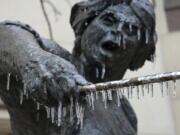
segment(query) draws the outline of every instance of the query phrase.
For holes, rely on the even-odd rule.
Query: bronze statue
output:
[[[137,135],[137,118],[131,106],[125,97],[121,97],[121,106],[117,108],[116,101],[108,101],[107,108],[104,108],[104,103],[100,100],[95,101],[95,110],[93,110],[87,104],[87,99],[84,93],[79,93],[79,87],[87,84],[121,79],[124,75],[127,69],[136,70],[143,66],[146,60],[153,61],[155,50],[156,37],[154,8],[148,0],[90,0],[78,3],[72,7],[70,22],[76,37],[75,46],[72,54],[53,41],[41,38],[30,26],[17,22],[10,22],[8,21],[0,23],[0,96],[6,105],[10,115],[13,135]],[[81,129],[75,112],[77,108],[74,106],[78,103],[85,107],[83,127]]]

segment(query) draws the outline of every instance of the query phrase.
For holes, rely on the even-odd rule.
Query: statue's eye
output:
[[[115,24],[116,20],[116,18],[114,16],[110,15],[105,15],[107,16],[103,17],[103,24],[108,25],[106,26],[111,26]]]
[[[138,30],[137,26],[130,24],[125,24],[124,27],[124,31],[125,31],[127,35],[132,36],[137,34],[137,30]]]

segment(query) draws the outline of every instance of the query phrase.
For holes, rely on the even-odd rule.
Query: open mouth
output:
[[[107,41],[103,43],[102,42],[101,48],[102,52],[105,56],[112,57],[115,52],[119,49],[119,45],[118,44],[113,42],[114,41]]]

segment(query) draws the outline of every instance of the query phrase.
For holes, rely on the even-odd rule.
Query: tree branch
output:
[[[44,16],[47,23],[48,28],[49,32],[49,36],[52,41],[53,39],[52,27],[47,13],[44,5],[44,0],[40,0],[41,8]]]
[[[180,79],[180,71],[176,71],[178,72],[174,72],[159,74],[151,75],[147,76],[131,78],[132,79],[127,79],[123,80],[115,81],[108,82],[95,84],[85,86],[84,85],[81,89],[82,92],[86,92],[101,91],[107,91],[109,90],[121,88],[133,86],[137,86],[141,85],[157,83],[161,82],[172,81],[177,81],[175,80]]]

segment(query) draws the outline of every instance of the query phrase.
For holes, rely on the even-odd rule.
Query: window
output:
[[[164,1],[165,7],[165,8],[167,19],[169,31],[172,31],[170,32],[180,30],[180,18],[179,20],[180,16],[180,0],[166,0]]]

